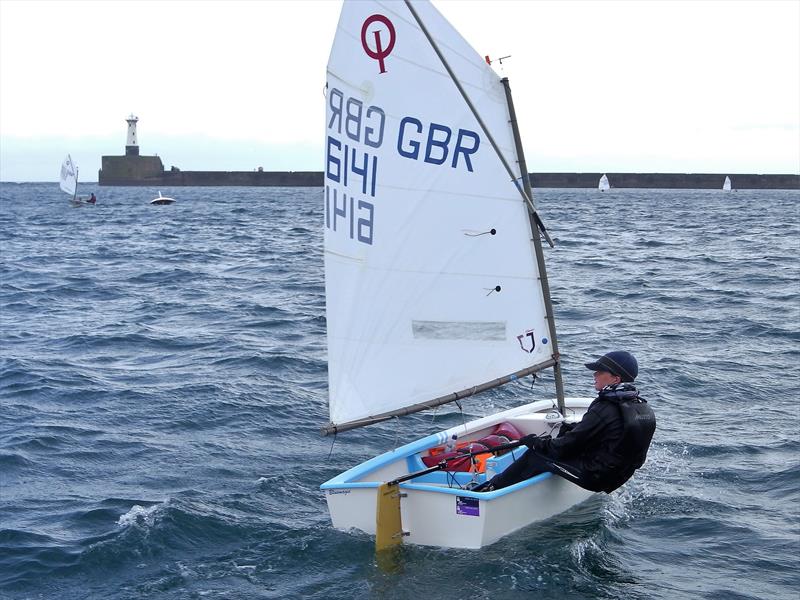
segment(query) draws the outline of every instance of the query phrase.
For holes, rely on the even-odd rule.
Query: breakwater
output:
[[[733,189],[793,189],[800,190],[800,175],[792,174],[715,174],[693,173],[606,173],[612,188],[663,189],[721,189],[726,176],[730,177]],[[603,173],[530,173],[532,187],[541,188],[596,188]]]
[[[132,177],[105,177],[101,169],[98,179],[100,186],[201,186],[274,187],[321,187],[323,183],[322,172],[310,171],[167,171],[155,176],[138,178]]]
[[[319,171],[182,171],[174,167],[166,171],[161,160],[158,156],[103,156],[98,178],[99,186],[175,186],[318,187],[323,185],[323,173]],[[800,174],[745,174],[669,173],[606,173],[612,188],[667,189],[721,189],[726,176],[730,176],[733,189],[787,189],[800,190]],[[532,186],[536,188],[596,188],[603,173],[598,172],[576,173],[535,173],[529,173]]]
[[[240,186],[307,187],[321,186],[323,181],[322,172],[308,171],[183,171],[173,166],[169,170],[165,170],[163,163],[158,156],[125,155],[123,156],[103,156],[101,160],[101,168],[98,174],[98,182],[100,186]]]

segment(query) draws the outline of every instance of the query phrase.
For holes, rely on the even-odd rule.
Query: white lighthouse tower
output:
[[[139,154],[138,139],[136,127],[137,127],[138,118],[132,114],[126,119],[128,125],[127,132],[127,138],[125,152],[125,156],[138,156]]]

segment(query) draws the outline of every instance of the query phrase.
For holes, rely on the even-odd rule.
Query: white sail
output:
[[[723,186],[723,191],[731,191],[732,187],[730,177],[726,175]]]
[[[603,174],[600,179],[598,185],[598,189],[601,191],[606,191],[610,189],[610,186],[608,178],[606,174]]]
[[[76,194],[77,186],[77,170],[69,154],[67,155],[62,164],[60,174],[60,189],[66,193],[73,196]]]
[[[521,196],[460,93],[404,2],[345,2],[329,60],[326,97],[325,248],[330,420],[337,425],[394,411],[493,380],[550,359],[550,343],[527,211]],[[428,2],[413,4],[508,161],[517,164],[504,87],[489,65]]]

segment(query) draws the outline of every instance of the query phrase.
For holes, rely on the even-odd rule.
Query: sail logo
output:
[[[534,335],[534,330],[528,330],[523,334],[516,336],[522,350],[528,353],[532,353],[535,349],[536,345]],[[528,343],[530,343],[530,347],[528,347]]]
[[[366,54],[371,58],[378,61],[381,74],[386,72],[384,59],[388,57],[393,50],[396,38],[395,30],[391,21],[383,15],[379,14],[373,14],[364,21],[361,31],[361,44]],[[388,44],[384,49],[381,34],[385,31],[380,27],[370,30],[370,26],[375,23],[379,23],[383,25],[388,33]],[[375,48],[371,48],[368,40],[370,31],[374,37]]]

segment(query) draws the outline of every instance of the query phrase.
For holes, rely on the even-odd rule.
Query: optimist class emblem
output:
[[[384,60],[391,52],[394,46],[396,37],[394,26],[388,18],[380,14],[374,14],[366,19],[362,25],[361,34],[361,40],[362,46],[366,54],[371,58],[378,61],[381,74],[386,72]],[[388,31],[388,44],[384,49],[383,42],[381,38],[382,28],[373,29],[375,48],[371,48],[368,41],[369,26],[377,22],[383,24]]]

